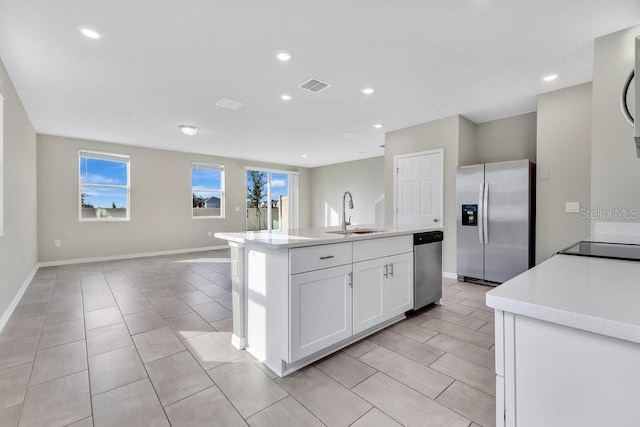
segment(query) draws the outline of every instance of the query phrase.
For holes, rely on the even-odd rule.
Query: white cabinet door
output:
[[[389,265],[388,280],[386,292],[386,298],[387,308],[386,319],[388,319],[413,309],[413,253],[406,253],[384,258],[384,263]]]
[[[383,274],[385,258],[353,263],[353,333],[355,334],[374,326],[386,320],[385,313],[385,299],[384,297],[386,280]]]
[[[289,321],[290,339],[290,363],[326,348],[352,335],[352,265],[344,265],[290,276],[290,317]]]

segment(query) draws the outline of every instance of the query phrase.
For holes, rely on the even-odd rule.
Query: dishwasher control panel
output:
[[[419,245],[436,242],[439,242],[443,240],[443,231],[432,231],[430,232],[426,232],[414,234],[414,246]]]

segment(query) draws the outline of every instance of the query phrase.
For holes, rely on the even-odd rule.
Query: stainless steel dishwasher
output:
[[[443,231],[434,231],[414,234],[414,311],[432,303],[441,304],[442,292],[442,249]]]

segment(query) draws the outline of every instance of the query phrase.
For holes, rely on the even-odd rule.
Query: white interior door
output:
[[[396,176],[396,195],[395,200],[396,224],[409,224],[442,226],[443,202],[443,150],[439,149],[426,152],[395,156]]]

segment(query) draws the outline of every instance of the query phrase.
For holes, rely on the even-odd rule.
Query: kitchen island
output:
[[[497,404],[497,426],[600,426],[637,425],[640,418],[640,270],[639,262],[566,255],[555,255],[550,259],[487,293],[486,304],[495,309]]]
[[[404,313],[413,308],[413,233],[443,229],[423,226],[386,226],[382,228],[352,227],[346,231],[335,228],[310,228],[275,231],[216,233],[217,238],[227,240],[231,250],[233,321],[232,343],[237,349],[245,348],[278,375],[283,376],[404,318]]]

